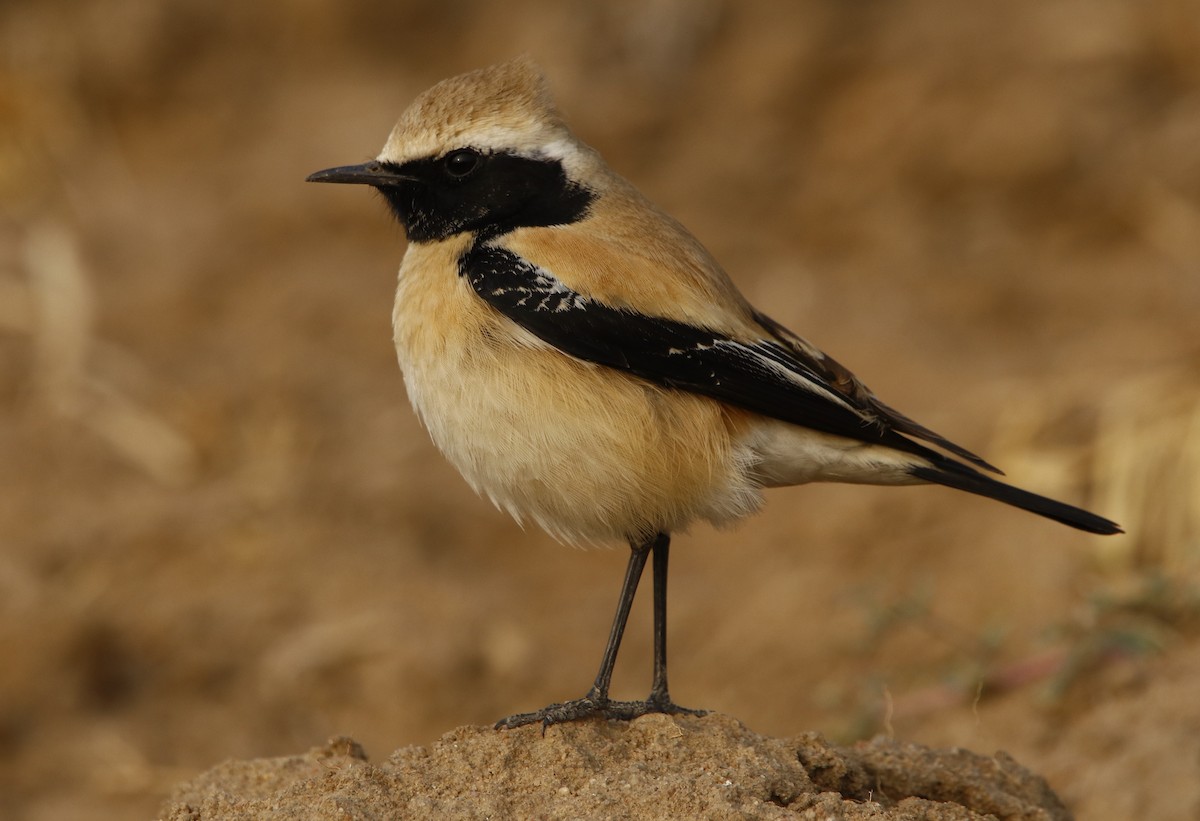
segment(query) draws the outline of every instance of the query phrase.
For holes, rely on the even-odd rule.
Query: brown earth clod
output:
[[[939,750],[882,738],[848,747],[833,745],[815,732],[784,740],[760,736],[729,716],[715,714],[702,717],[652,715],[629,722],[584,721],[550,728],[543,737],[538,726],[503,732],[481,727],[461,727],[428,747],[404,747],[379,763],[370,763],[359,745],[344,736],[298,756],[227,762],[177,787],[161,813],[166,821],[230,821],[234,819],[459,818],[736,818],[933,819],[944,820],[996,818],[1005,821],[1063,821],[1072,817],[1046,783],[1001,752],[991,758],[962,750]]]

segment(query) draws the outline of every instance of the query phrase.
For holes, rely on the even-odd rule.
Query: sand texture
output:
[[[448,733],[429,747],[405,747],[378,763],[370,763],[360,744],[342,736],[302,755],[227,762],[178,787],[162,812],[167,821],[234,821],[238,819],[313,819],[440,818],[653,819],[657,818],[868,819],[963,821],[993,817],[1006,821],[1062,821],[1072,817],[1043,779],[1029,772],[1003,752],[990,757],[962,750],[938,750],[881,738],[847,747],[833,745],[814,732],[786,740],[761,736],[731,717],[713,714],[703,717],[648,716],[629,723],[593,721],[550,727],[544,736],[537,725],[509,732],[469,726]]]

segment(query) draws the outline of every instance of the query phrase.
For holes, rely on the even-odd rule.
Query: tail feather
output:
[[[941,459],[928,466],[915,466],[909,469],[909,473],[916,478],[1000,501],[1084,531],[1104,535],[1109,535],[1123,532],[1120,526],[1114,522],[1085,510],[1003,483],[950,459]]]

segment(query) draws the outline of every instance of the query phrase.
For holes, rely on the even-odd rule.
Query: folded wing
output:
[[[913,467],[909,472],[916,478],[990,497],[1093,533],[1118,533],[1116,524],[1083,510],[1003,484],[918,442],[925,441],[983,469],[999,472],[978,456],[922,426],[879,401],[851,372],[763,314],[753,316],[764,332],[762,339],[741,340],[719,331],[604,304],[566,287],[554,274],[501,247],[485,244],[472,249],[460,260],[460,271],[480,298],[521,327],[553,347],[579,359],[623,371],[661,386],[694,392],[775,419],[862,442],[883,445],[921,458],[926,464]]]

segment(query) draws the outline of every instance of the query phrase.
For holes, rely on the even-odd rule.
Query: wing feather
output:
[[[814,379],[831,386],[842,395],[851,399],[857,407],[869,413],[886,425],[902,433],[933,444],[977,466],[998,474],[1004,473],[977,455],[920,424],[882,402],[849,370],[771,318],[756,311],[753,317],[778,343],[786,347],[795,360],[805,363],[805,367]]]
[[[849,372],[829,358],[812,356],[809,346],[766,317],[755,316],[768,332],[763,340],[741,341],[715,330],[608,305],[573,291],[548,271],[503,248],[485,244],[474,247],[460,259],[460,272],[483,300],[523,328],[563,352],[583,360],[624,371],[658,385],[698,393],[772,418],[864,442],[881,444],[926,457],[937,454],[901,434],[918,436],[985,467],[981,459],[935,435],[877,401]]]

